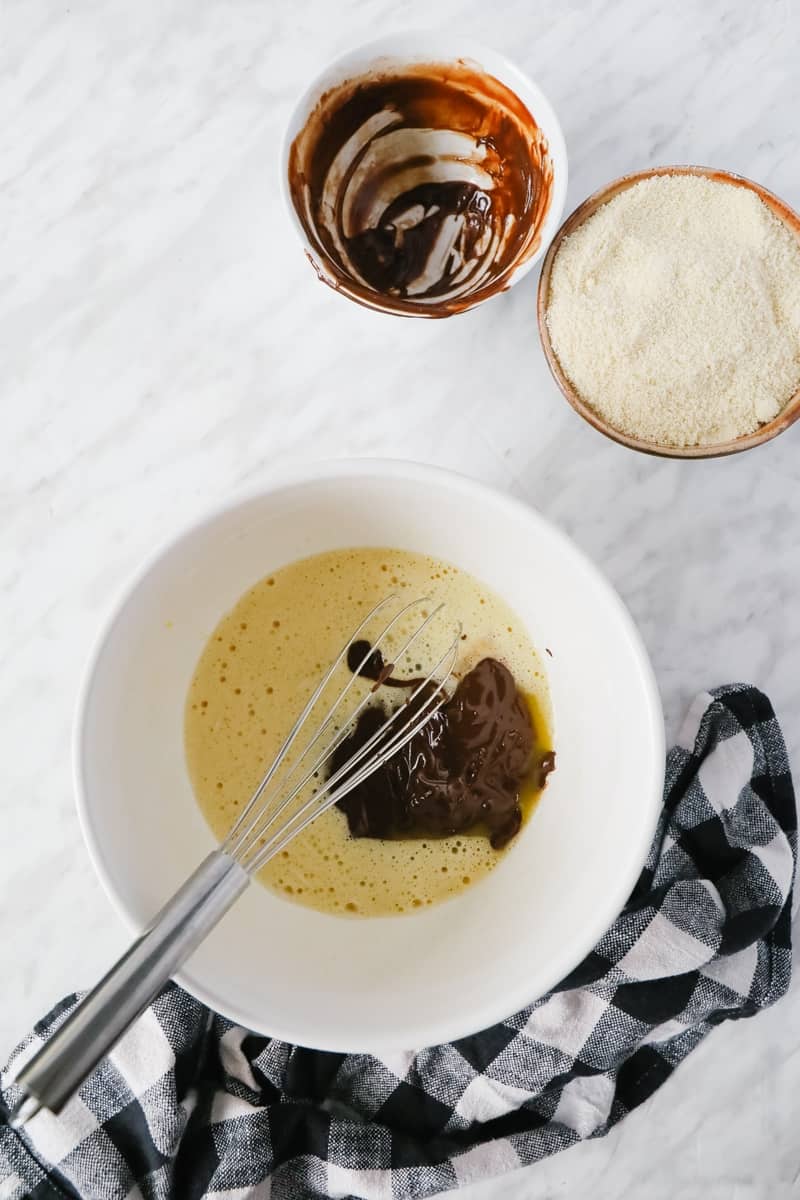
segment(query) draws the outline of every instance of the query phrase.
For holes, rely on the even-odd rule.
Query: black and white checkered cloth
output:
[[[426,1196],[527,1164],[607,1130],[652,1094],[717,1023],[753,1015],[786,992],[791,969],[790,906],[796,851],[795,803],[783,737],[767,698],[750,686],[734,685],[698,697],[668,761],[663,815],[645,868],[628,905],[588,958],[552,994],[490,1029],[457,1042],[385,1058],[317,1052],[255,1035],[216,1015],[175,986],[168,987],[59,1116],[40,1113],[21,1135],[0,1125],[0,1195],[6,1200],[27,1196],[142,1200],[146,1198],[304,1200],[331,1196],[375,1200]],[[55,1029],[76,1000],[71,996],[42,1022],[10,1061],[18,1066]],[[4,1103],[17,1098],[5,1075]]]

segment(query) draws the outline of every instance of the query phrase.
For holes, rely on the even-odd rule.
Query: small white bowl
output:
[[[116,607],[93,657],[78,710],[74,747],[78,811],[92,861],[109,895],[132,929],[138,931],[215,843],[192,793],[184,755],[183,718],[186,692],[200,652],[220,616],[258,579],[289,561],[327,549],[366,544],[411,549],[450,560],[494,588],[519,614],[548,667],[558,766],[535,813],[503,860],[487,878],[446,903],[401,917],[344,919],[300,907],[254,883],[175,978],[197,998],[251,1030],[327,1050],[380,1052],[443,1042],[490,1025],[545,993],[586,955],[622,908],[642,867],[660,807],[664,766],[663,726],[658,694],[645,650],[625,607],[594,566],[557,530],[529,507],[465,477],[410,463],[364,460],[311,466],[212,513],[161,550],[138,575]]]
[[[523,259],[507,278],[502,290],[507,290],[525,276],[542,257],[559,227],[567,190],[568,172],[566,143],[554,109],[538,85],[508,58],[472,39],[455,34],[430,31],[386,36],[361,46],[339,57],[313,81],[297,102],[289,121],[283,142],[280,171],[282,192],[291,223],[299,235],[306,255],[320,279],[341,294],[378,311],[408,316],[438,317],[450,315],[425,304],[391,298],[376,292],[372,297],[361,289],[351,287],[311,243],[293,202],[288,181],[291,146],[322,96],[331,89],[351,79],[409,64],[466,62],[498,80],[521,100],[546,138],[553,169],[552,191],[536,250]],[[465,311],[493,297],[477,292],[474,300],[460,303],[454,311]]]

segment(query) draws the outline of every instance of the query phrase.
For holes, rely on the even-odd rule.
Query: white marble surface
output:
[[[608,573],[639,621],[661,685],[670,733],[693,690],[735,678],[751,679],[771,694],[796,763],[800,763],[800,657],[796,597],[800,576],[800,426],[766,448],[733,460],[682,465],[636,456],[602,440],[572,414],[548,377],[535,329],[535,276],[481,310],[443,323],[405,322],[360,311],[318,285],[283,218],[277,184],[278,143],[294,96],[328,57],[379,32],[431,24],[483,38],[513,55],[544,86],[561,117],[572,161],[568,210],[603,182],[627,170],[678,160],[720,165],[753,176],[800,208],[800,75],[797,68],[800,15],[792,0],[771,3],[631,0],[606,4],[383,0],[126,3],[12,0],[0,14],[0,319],[2,563],[0,567],[3,989],[0,1056],[60,994],[88,985],[123,945],[124,933],[90,872],[72,806],[68,736],[78,680],[97,626],[126,578],[154,542],[241,485],[268,479],[272,463],[314,455],[399,455],[456,467],[524,496],[565,529]],[[716,1031],[659,1094],[606,1138],[499,1181],[466,1189],[470,1197],[758,1197],[800,1195],[800,985],[767,1015]]]

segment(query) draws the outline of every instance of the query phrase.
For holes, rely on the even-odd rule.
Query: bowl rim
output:
[[[284,127],[279,153],[279,186],[285,212],[309,262],[320,280],[336,292],[365,308],[385,315],[409,318],[440,319],[469,312],[513,287],[542,259],[563,215],[568,185],[568,155],[563,130],[554,106],[539,84],[514,60],[501,51],[471,36],[453,36],[434,30],[419,29],[383,35],[345,50],[322,65],[295,99]],[[288,182],[288,167],[292,144],[316,101],[323,92],[322,84],[329,76],[338,75],[343,80],[348,78],[346,71],[351,62],[354,74],[368,69],[366,65],[356,66],[357,59],[370,60],[376,64],[381,61],[436,62],[466,59],[494,78],[501,63],[506,80],[500,79],[531,109],[531,104],[519,94],[519,87],[527,89],[536,101],[536,107],[546,118],[548,144],[554,167],[553,192],[541,226],[542,234],[538,248],[511,271],[504,287],[450,312],[427,311],[422,305],[413,309],[393,307],[384,300],[351,293],[345,281],[328,273],[326,265],[318,262],[294,204]],[[544,237],[547,226],[554,231]]]
[[[73,725],[72,748],[73,781],[79,825],[92,866],[110,902],[132,935],[140,934],[154,914],[144,917],[131,909],[118,892],[101,841],[95,831],[92,814],[98,800],[90,801],[84,764],[91,750],[87,744],[86,719],[94,678],[110,636],[139,585],[182,542],[228,514],[274,492],[330,479],[343,481],[378,476],[424,485],[429,482],[457,489],[474,500],[483,499],[542,527],[589,571],[619,619],[640,680],[643,705],[646,709],[649,741],[653,748],[648,777],[641,780],[642,803],[650,806],[649,818],[642,821],[639,839],[631,849],[628,866],[611,880],[603,902],[597,904],[582,936],[561,952],[532,994],[522,971],[516,988],[506,988],[498,999],[477,1009],[466,999],[462,1016],[426,1019],[417,1046],[442,1044],[487,1028],[545,995],[587,956],[622,910],[644,866],[662,807],[665,766],[665,732],[659,688],[642,637],[624,602],[598,567],[562,530],[522,500],[460,472],[408,460],[373,458],[323,460],[271,470],[268,483],[240,490],[220,503],[208,506],[201,515],[161,543],[130,576],[118,593],[95,639],[80,686]],[[289,1042],[340,1053],[360,1052],[385,1053],[409,1048],[390,1030],[369,1037],[368,1044],[354,1046],[346,1036],[328,1035],[299,1038],[297,1030],[271,1022],[268,1029],[241,1000],[220,994],[217,985],[209,986],[192,976],[191,960],[171,977],[200,1002],[248,1030]]]
[[[689,175],[707,178],[751,191],[758,196],[783,223],[800,239],[800,216],[783,200],[755,181],[733,172],[699,165],[676,164],[650,168],[618,177],[591,194],[567,217],[550,243],[542,265],[537,294],[537,319],[541,344],[550,372],[562,393],[575,411],[590,425],[611,440],[626,447],[657,457],[685,459],[701,459],[728,456],[766,443],[782,433],[800,418],[800,388],[794,393],[776,416],[751,433],[723,442],[706,445],[671,446],[634,437],[617,430],[584,401],[567,378],[553,347],[546,319],[552,269],[563,240],[573,233],[603,205],[620,193],[646,179],[663,175]]]

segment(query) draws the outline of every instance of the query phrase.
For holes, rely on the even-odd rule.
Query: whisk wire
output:
[[[267,801],[238,839],[236,850],[230,852],[241,857],[242,861],[265,831],[284,812],[300,791],[316,774],[347,736],[348,731],[372,698],[374,688],[365,694],[330,742],[307,770],[301,781],[288,792],[274,810],[270,811],[271,800]],[[324,731],[331,723],[359,673],[369,660],[398,619],[411,609],[427,601],[426,597],[405,606],[393,621],[388,624],[358,664],[355,671],[331,707],[314,735],[287,772],[275,785],[279,795],[284,792],[289,782]],[[444,605],[440,604],[429,614],[400,648],[397,653],[398,660],[402,658],[425,629],[443,609]],[[426,685],[447,657],[449,649],[440,658],[424,682]],[[422,687],[418,687],[409,699],[415,699]]]
[[[331,807],[361,783],[387,760],[405,746],[425,725],[447,699],[443,692],[453,670],[457,656],[457,637],[429,674],[415,690],[402,708],[395,710],[365,744],[306,801],[256,853],[242,859],[242,865],[250,873],[257,871],[325,810]],[[397,716],[407,712],[415,696],[431,683],[434,674],[449,655],[451,661],[447,671],[421,706],[413,710],[413,718],[394,733],[360,770],[352,770],[379,745]],[[261,832],[260,837],[264,836],[277,819],[273,816]],[[310,775],[296,788],[297,792],[310,780]]]
[[[243,840],[249,835],[250,827],[240,835],[241,827],[259,801],[279,769],[322,693],[347,655],[350,645],[366,627],[372,619],[397,596],[391,594],[383,599],[364,617],[314,690],[259,784],[237,818],[222,845],[224,851],[236,857]]]
[[[347,682],[306,746],[277,784],[281,791],[284,790],[306,756],[322,736],[328,727],[369,660],[400,619],[418,605],[428,602],[427,597],[407,603],[384,628],[358,663]],[[371,698],[371,693],[366,693],[334,741],[317,760],[311,770],[311,774],[321,766],[345,735],[348,724],[355,720]],[[423,630],[445,605],[440,604],[397,652],[398,659],[403,656]],[[350,649],[356,634],[342,653]],[[282,804],[278,810],[282,811],[286,804]]]

